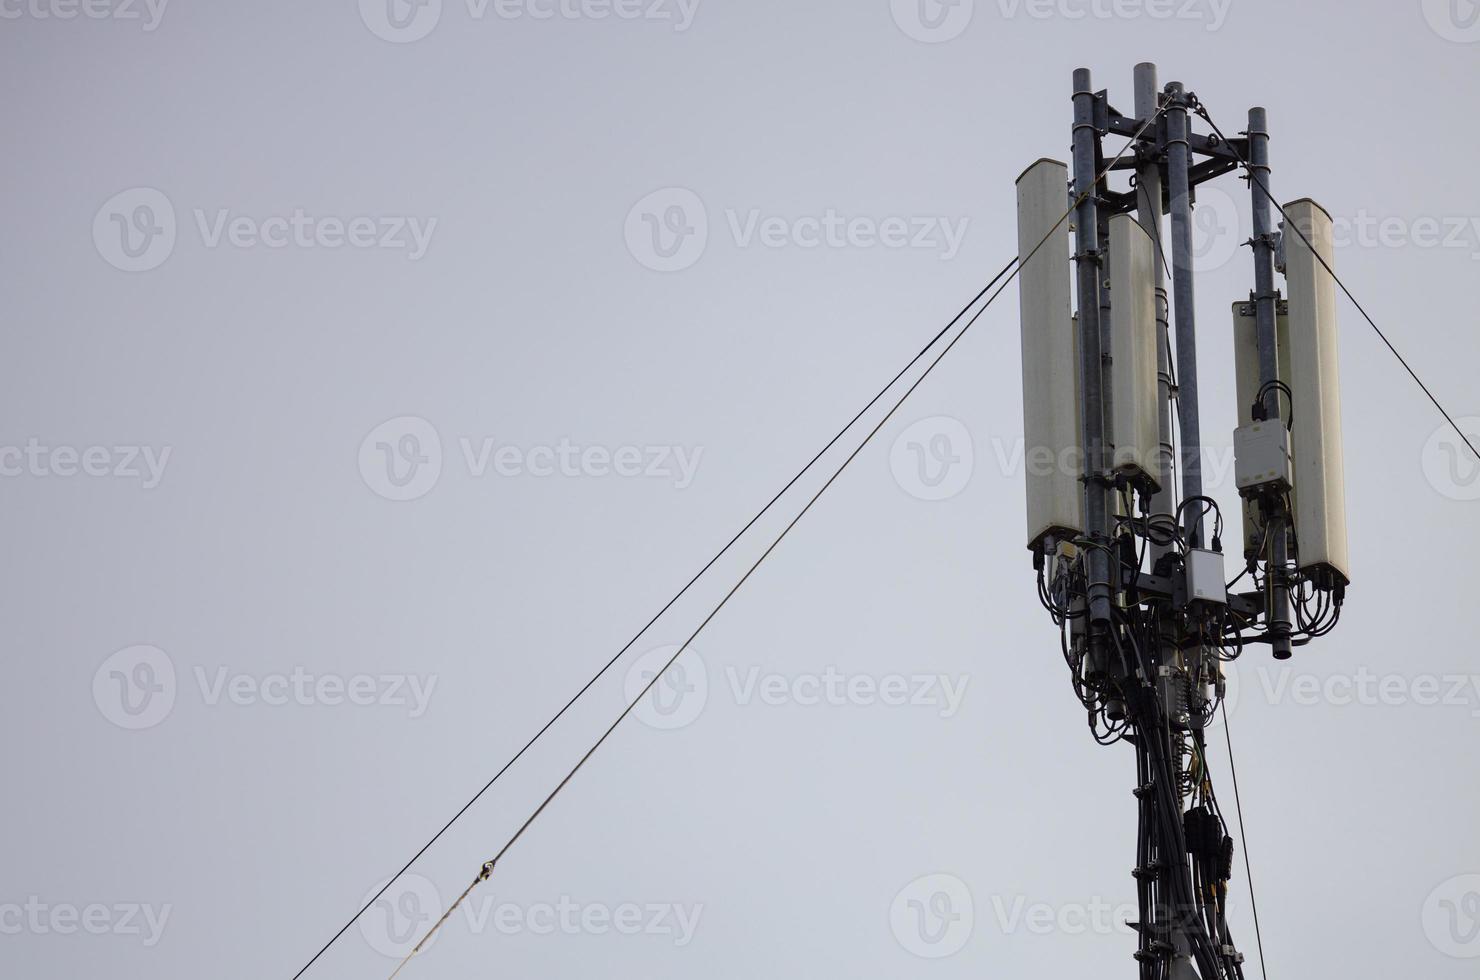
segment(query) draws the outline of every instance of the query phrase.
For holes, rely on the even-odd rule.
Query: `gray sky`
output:
[[[1338,218],[1338,270],[1435,390],[1474,433],[1480,214],[1474,188],[1480,13],[1471,3],[981,0],[688,1],[433,0],[426,5],[3,0],[4,337],[0,384],[7,806],[0,838],[0,972],[16,976],[287,977],[1012,254],[1015,176],[1035,158],[1067,156],[1072,68],[1086,64],[1126,112],[1136,61],[1188,83],[1230,133],[1253,104],[1269,107],[1276,197],[1315,197]],[[681,680],[630,719],[403,977],[1067,976],[1134,969],[1123,906],[1134,901],[1133,753],[1092,744],[1034,586],[1024,539],[1016,290],[1009,289],[702,636]],[[1275,975],[1470,977],[1480,952],[1474,572],[1480,468],[1457,455],[1436,414],[1351,307],[1343,306],[1341,363],[1354,584],[1340,631],[1279,668],[1256,650],[1240,662],[1233,730],[1266,949]],[[769,539],[748,541],[669,616],[313,970],[316,978],[385,976],[404,937],[460,890],[619,709],[663,648],[681,642]],[[1216,459],[1235,424],[1228,304],[1250,289],[1244,186],[1231,176],[1201,196],[1199,305],[1204,431]],[[1258,956],[1241,873],[1231,920],[1254,973]],[[1225,806],[1233,798],[1221,736],[1213,757]],[[1237,496],[1227,478],[1215,490],[1232,520]]]

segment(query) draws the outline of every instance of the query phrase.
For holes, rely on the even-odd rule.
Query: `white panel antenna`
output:
[[[1064,217],[1068,204],[1068,169],[1063,162],[1043,159],[1030,166],[1017,180],[1019,256],[1038,250],[1023,266],[1019,275],[1025,444],[1023,458],[1027,489],[1027,544],[1030,549],[1040,549],[1046,537],[1077,537],[1083,533],[1084,490],[1080,480],[1083,466],[1078,349],[1070,292],[1070,221]]]
[[[1147,231],[1129,214],[1114,215],[1109,222],[1109,242],[1111,317],[1111,420],[1110,439],[1113,446],[1113,463],[1117,472],[1151,491],[1162,485],[1158,405],[1157,318],[1155,287],[1155,248]]]
[[[1254,302],[1246,300],[1233,303],[1233,333],[1237,399],[1238,403],[1238,426],[1245,426],[1254,422],[1253,406],[1259,399],[1261,386],[1258,341],[1257,319]],[[1287,384],[1291,374],[1289,359],[1290,349],[1287,304],[1281,302],[1279,306],[1276,341],[1279,379]],[[1247,558],[1261,538],[1258,502],[1247,498],[1242,501],[1243,523],[1243,554]],[[1289,401],[1279,394],[1283,414],[1288,415]],[[1298,494],[1298,486],[1290,493]]]
[[[1331,215],[1313,201],[1304,198],[1289,205],[1283,237],[1289,298],[1290,386],[1293,405],[1295,516],[1299,567],[1327,588],[1346,584],[1350,580],[1345,504],[1336,311],[1336,283],[1329,268],[1335,268]]]

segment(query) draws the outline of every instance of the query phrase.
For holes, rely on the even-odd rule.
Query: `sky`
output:
[[[1196,93],[1226,132],[1268,107],[1275,197],[1317,199],[1337,220],[1336,270],[1472,438],[1478,435],[1480,203],[1474,190],[1480,9],[1468,0],[1277,3],[1260,0],[346,0],[317,4],[139,0],[0,0],[4,222],[0,245],[0,524],[4,533],[4,773],[12,802],[0,818],[0,972],[13,976],[290,977],[1014,254],[1016,176],[1038,157],[1068,158],[1073,70],[1082,66],[1129,113],[1133,65],[1148,60]],[[401,977],[803,978],[1133,975],[1134,753],[1093,744],[1035,586],[1025,541],[1017,289],[1007,290],[876,435],[498,866]],[[1472,977],[1480,954],[1480,790],[1473,775],[1480,712],[1473,560],[1480,547],[1480,468],[1352,306],[1340,308],[1342,407],[1353,584],[1340,628],[1282,665],[1253,649],[1238,662],[1229,719],[1265,955],[1275,975]],[[305,975],[317,979],[384,977],[880,419],[876,407]],[[1234,521],[1231,305],[1253,285],[1245,185],[1230,175],[1198,192],[1196,311],[1209,486]],[[1239,870],[1229,918],[1252,977],[1260,967],[1247,881]],[[1218,732],[1210,762],[1227,806],[1229,750]]]

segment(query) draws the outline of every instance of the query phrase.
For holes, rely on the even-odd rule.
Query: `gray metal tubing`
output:
[[[1194,302],[1195,298],[1192,238],[1192,210],[1189,173],[1191,154],[1188,140],[1189,124],[1182,83],[1173,81],[1166,90],[1171,103],[1167,116],[1168,182],[1172,215],[1171,254],[1175,311],[1178,417],[1180,422],[1183,502],[1203,495]],[[1201,546],[1201,507],[1192,504],[1185,512],[1186,530],[1193,547]]]
[[[1108,537],[1108,497],[1104,480],[1104,377],[1100,325],[1100,298],[1101,258],[1098,247],[1098,208],[1095,193],[1100,136],[1094,122],[1095,101],[1090,70],[1081,68],[1074,71],[1074,118],[1073,145],[1075,194],[1084,196],[1077,210],[1075,230],[1077,286],[1081,359],[1082,420],[1085,444],[1086,531],[1092,540],[1103,543]],[[1110,557],[1103,548],[1095,547],[1086,553],[1091,623],[1103,627],[1111,621]]]
[[[1277,302],[1274,280],[1274,248],[1271,208],[1267,113],[1263,107],[1250,109],[1248,120],[1250,186],[1252,205],[1256,324],[1261,386],[1267,386],[1263,399],[1267,419],[1281,419],[1280,392],[1270,383],[1278,379]],[[1268,618],[1274,657],[1288,660],[1292,654],[1289,636],[1292,628],[1289,587],[1284,572],[1288,557],[1287,522],[1289,518],[1277,501],[1264,506],[1269,538],[1268,553],[1273,572],[1269,577]]]
[[[1161,487],[1152,498],[1151,509],[1152,516],[1171,516],[1175,507],[1175,489],[1172,484],[1173,465],[1170,369],[1170,350],[1168,342],[1168,328],[1170,312],[1163,265],[1158,253],[1154,271],[1157,324],[1159,465],[1161,473]],[[1160,164],[1154,160],[1146,160],[1137,168],[1138,220],[1161,252],[1163,243],[1162,214],[1163,185]],[[1158,71],[1155,64],[1143,63],[1135,67],[1135,112],[1137,119],[1143,121],[1152,117],[1159,107]],[[1172,546],[1152,544],[1150,553],[1153,564],[1170,550]],[[1148,139],[1154,142],[1156,131],[1148,133]]]

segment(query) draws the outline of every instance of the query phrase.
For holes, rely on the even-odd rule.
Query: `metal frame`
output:
[[[1196,613],[1178,556],[1162,545],[1152,553],[1152,571],[1127,572],[1119,560],[1111,570],[1113,474],[1109,472],[1109,319],[1115,315],[1106,286],[1108,220],[1132,212],[1157,244],[1160,261],[1169,264],[1171,295],[1160,262],[1155,271],[1158,379],[1158,425],[1165,480],[1149,499],[1150,516],[1169,523],[1180,514],[1185,542],[1193,549],[1206,547],[1202,478],[1192,217],[1196,186],[1234,171],[1246,159],[1268,188],[1268,130],[1264,109],[1251,110],[1248,133],[1231,142],[1193,132],[1190,116],[1200,106],[1179,81],[1158,90],[1156,65],[1142,63],[1135,71],[1135,117],[1124,116],[1110,104],[1106,91],[1094,91],[1089,69],[1074,71],[1072,187],[1076,200],[1074,252],[1084,440],[1085,547],[1083,557],[1086,618],[1080,637],[1093,671],[1125,671],[1126,698],[1113,708],[1137,731],[1140,830],[1136,876],[1141,909],[1138,952],[1143,978],[1241,977],[1241,958],[1225,931],[1209,934],[1207,922],[1188,919],[1196,889],[1207,887],[1205,866],[1193,865],[1183,833],[1181,791],[1165,784],[1179,780],[1179,761],[1143,733],[1167,732],[1177,709],[1165,680],[1209,655],[1163,619],[1159,646],[1134,667],[1125,661],[1113,602],[1123,593],[1185,616]],[[1278,418],[1275,253],[1268,193],[1251,180],[1255,287],[1250,300],[1257,305],[1261,374],[1268,416]],[[1268,591],[1227,596],[1227,608],[1250,621],[1265,620],[1276,657],[1290,655],[1289,584],[1284,574],[1286,517],[1281,501],[1260,501],[1270,530]],[[1113,191],[1097,177],[1104,165],[1103,139],[1110,134],[1137,138],[1136,153],[1111,169],[1134,172],[1130,191]],[[1173,404],[1176,408],[1178,451],[1173,453]],[[1181,483],[1179,492],[1171,476],[1174,454]],[[1168,214],[1171,234],[1161,233]],[[1160,122],[1146,125],[1160,111]],[[1213,550],[1222,550],[1214,533]]]

